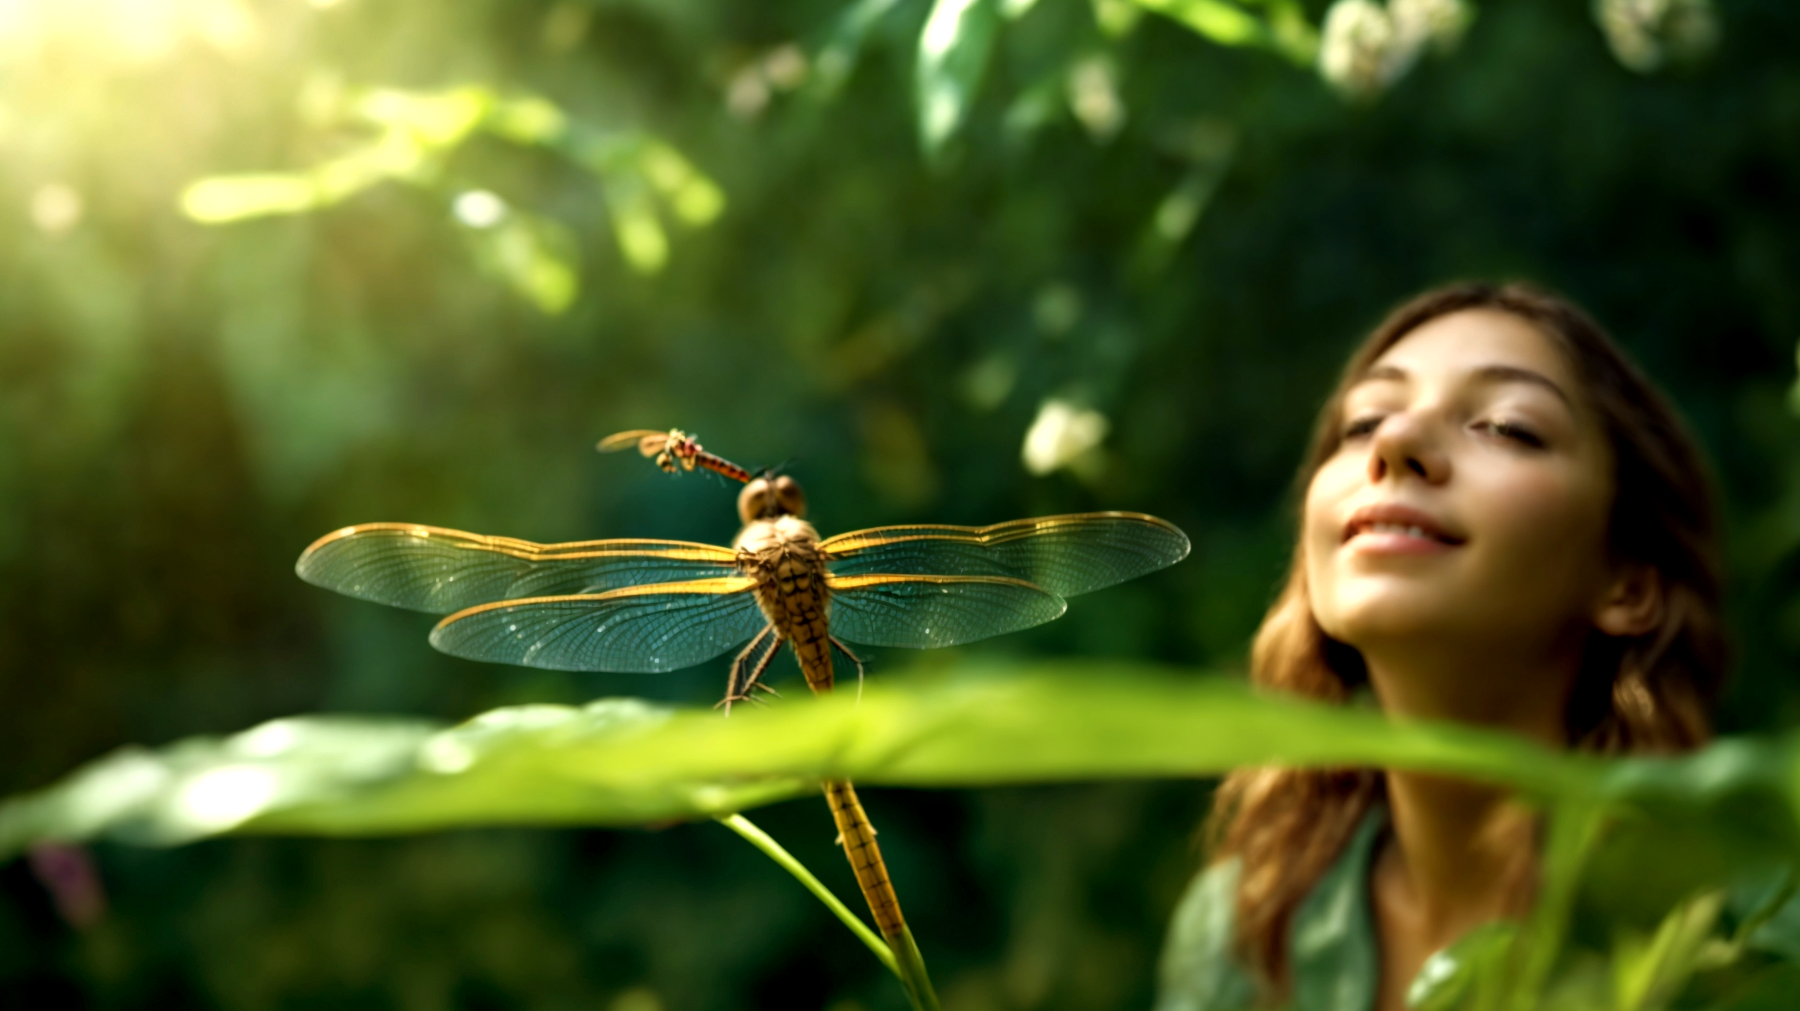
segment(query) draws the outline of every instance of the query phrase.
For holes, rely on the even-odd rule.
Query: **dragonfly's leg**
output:
[[[752,670],[747,680],[741,683],[739,699],[755,699],[751,691],[759,688],[772,694],[778,694],[769,686],[762,684],[761,679],[775,656],[779,651],[782,640],[777,636]]]
[[[864,665],[862,660],[855,654],[840,640],[834,636],[830,636],[830,644],[856,665],[858,676],[858,701],[860,701],[862,691],[864,672]]]
[[[732,703],[744,700],[748,689],[739,690],[740,677],[747,662],[754,653],[775,631],[772,624],[767,626],[735,657],[728,674],[727,691],[724,698],[713,708],[723,707],[728,715]],[[758,672],[767,662],[766,658],[758,668]]]

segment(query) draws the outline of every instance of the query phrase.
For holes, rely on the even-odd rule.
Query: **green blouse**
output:
[[[1376,843],[1387,823],[1386,809],[1378,805],[1366,815],[1342,853],[1296,911],[1290,937],[1293,989],[1288,1011],[1373,1011],[1379,967],[1376,930],[1370,905],[1368,882]],[[1257,987],[1234,957],[1234,908],[1239,866],[1235,859],[1213,865],[1195,878],[1175,910],[1159,969],[1159,992],[1154,1011],[1245,1011],[1256,1006]]]

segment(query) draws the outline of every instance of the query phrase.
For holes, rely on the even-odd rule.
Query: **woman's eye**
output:
[[[1503,420],[1479,422],[1476,427],[1490,432],[1495,435],[1535,448],[1544,446],[1543,440],[1533,431],[1515,422]]]
[[[1382,416],[1376,415],[1366,415],[1354,419],[1347,423],[1342,432],[1342,439],[1351,440],[1371,435],[1379,426],[1382,420]]]

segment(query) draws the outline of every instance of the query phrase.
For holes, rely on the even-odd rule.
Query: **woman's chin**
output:
[[[1360,648],[1398,639],[1429,639],[1452,633],[1460,626],[1466,624],[1474,605],[1459,605],[1440,594],[1410,593],[1389,593],[1348,603],[1343,606],[1315,611],[1325,632],[1336,640]]]

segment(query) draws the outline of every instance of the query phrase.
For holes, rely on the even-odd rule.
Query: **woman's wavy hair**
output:
[[[1341,402],[1354,382],[1404,336],[1433,319],[1463,310],[1498,310],[1527,321],[1553,340],[1573,364],[1583,397],[1603,423],[1613,452],[1615,489],[1608,526],[1613,558],[1651,566],[1661,575],[1664,603],[1660,625],[1644,635],[1617,639],[1596,632],[1588,644],[1567,715],[1568,740],[1575,748],[1602,753],[1690,750],[1705,742],[1728,656],[1720,614],[1721,579],[1711,478],[1698,449],[1669,405],[1592,318],[1564,299],[1525,285],[1465,283],[1429,291],[1394,309],[1357,349],[1320,414],[1297,482],[1301,500],[1316,471],[1339,450]],[[1255,768],[1228,775],[1217,793],[1208,828],[1215,858],[1241,860],[1236,901],[1238,954],[1276,998],[1287,991],[1288,938],[1294,911],[1344,847],[1363,815],[1386,789],[1380,770]],[[1261,624],[1252,649],[1251,680],[1257,686],[1341,704],[1368,678],[1359,652],[1325,635],[1311,609],[1303,559],[1297,546],[1285,583]]]

